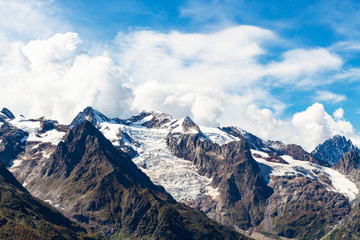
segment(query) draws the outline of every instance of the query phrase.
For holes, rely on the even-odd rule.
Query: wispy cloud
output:
[[[337,103],[342,102],[348,99],[347,98],[345,95],[341,95],[337,94],[327,91],[317,91],[314,99],[317,101],[329,103]]]

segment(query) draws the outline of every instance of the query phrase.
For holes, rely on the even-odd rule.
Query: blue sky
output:
[[[41,114],[67,122],[71,116],[89,104],[111,116],[125,116],[144,109],[164,111],[178,117],[189,115],[196,121],[205,125],[237,125],[266,138],[301,143],[308,149],[337,133],[342,134],[360,143],[360,112],[359,99],[360,61],[359,57],[360,43],[360,3],[356,1],[232,1],[140,1],[90,0],[84,1],[0,0],[0,56],[0,81],[4,85],[1,101],[16,113],[30,115]]]

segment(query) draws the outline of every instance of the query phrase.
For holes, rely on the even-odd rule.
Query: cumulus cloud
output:
[[[334,113],[334,118],[326,112],[323,105],[319,103],[314,103],[312,106],[308,107],[305,111],[297,113],[293,116],[291,123],[296,129],[296,133],[293,138],[293,141],[303,146],[308,150],[312,150],[316,145],[337,134],[343,135],[348,137],[348,138],[356,136],[356,132],[351,123],[342,118],[343,114],[343,110],[341,108],[336,110]]]
[[[125,86],[127,79],[121,68],[115,65],[111,58],[104,56],[91,56],[81,49],[81,41],[76,33],[66,33],[64,34],[57,34],[48,39],[31,41],[27,44],[16,43],[11,45],[11,50],[2,60],[0,67],[0,77],[2,85],[0,92],[0,101],[18,113],[24,114],[33,117],[45,116],[55,118],[63,122],[68,122],[81,110],[89,104],[111,115],[128,115],[128,106],[133,92]]]
[[[345,95],[340,95],[327,91],[317,91],[316,93],[315,100],[325,102],[334,103],[338,103],[346,100],[347,99]]]

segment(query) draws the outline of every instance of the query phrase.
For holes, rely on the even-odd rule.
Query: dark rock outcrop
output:
[[[24,151],[25,141],[28,135],[29,134],[8,124],[9,123],[5,123],[1,126],[0,131],[0,162],[4,164],[8,167],[11,165],[11,161],[15,159],[16,159],[17,155]]]
[[[12,112],[8,109],[7,108],[3,108],[1,111],[2,115],[3,113],[7,118],[11,120],[15,118],[15,117]]]

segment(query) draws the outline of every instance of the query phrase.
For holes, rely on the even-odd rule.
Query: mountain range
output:
[[[6,107],[0,112],[0,162],[5,176],[11,176],[12,188],[63,216],[59,223],[48,223],[56,229],[66,229],[65,233],[52,232],[61,239],[105,238],[156,239],[323,239],[357,239],[360,233],[356,223],[359,213],[359,188],[360,172],[359,149],[349,140],[337,135],[316,147],[313,152],[308,153],[300,146],[276,141],[264,140],[238,127],[233,126],[218,128],[198,125],[188,117],[176,119],[166,113],[156,112],[142,112],[127,119],[111,118],[88,106],[74,118],[70,125],[64,125],[46,118],[28,119],[22,116],[15,117]],[[51,238],[44,234],[37,227],[31,229],[45,239]],[[6,221],[22,222],[20,216],[15,220],[5,216]],[[17,214],[31,218],[33,212]],[[11,236],[4,229],[0,231]]]

